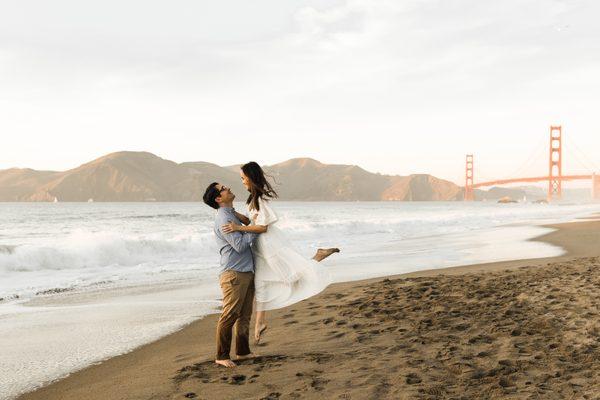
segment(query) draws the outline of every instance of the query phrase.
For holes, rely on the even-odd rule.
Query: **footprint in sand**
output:
[[[312,377],[311,386],[312,388],[318,391],[321,391],[325,389],[325,385],[330,381],[328,380],[316,377],[314,377],[313,379]]]
[[[194,358],[189,354],[180,354],[175,357],[174,360],[176,362],[186,361],[192,358]]]
[[[280,398],[281,397],[281,393],[277,392],[273,392],[262,398],[259,400],[276,400]]]
[[[411,373],[406,376],[406,383],[411,385],[414,384],[418,384],[422,382],[422,380],[418,375],[414,373]]]
[[[306,353],[305,355],[305,359],[316,363],[321,364],[325,363],[333,359],[333,355],[325,353],[322,353],[316,352],[314,353]]]

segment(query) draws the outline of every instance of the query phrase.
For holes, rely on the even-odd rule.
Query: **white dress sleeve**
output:
[[[260,207],[255,223],[257,225],[262,225],[267,226],[274,223],[278,220],[278,216],[270,206],[268,202],[263,200],[264,199],[259,199],[259,207]]]
[[[252,225],[256,224],[255,223],[255,217],[257,213],[254,209],[252,209],[250,204],[248,204],[246,210],[247,208],[247,214],[251,222],[249,223]]]

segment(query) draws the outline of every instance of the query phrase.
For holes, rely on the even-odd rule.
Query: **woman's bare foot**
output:
[[[315,261],[319,262],[323,260],[333,254],[341,251],[337,248],[329,248],[327,249],[318,249],[317,252],[313,258]]]
[[[223,366],[227,368],[232,368],[238,366],[232,360],[228,359],[223,359],[225,360],[215,360],[215,363],[219,365]]]
[[[267,329],[267,325],[265,324],[261,324],[263,325],[257,326],[255,328],[255,344],[259,344],[262,337],[262,336]]]

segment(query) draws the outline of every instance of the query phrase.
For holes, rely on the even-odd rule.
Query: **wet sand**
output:
[[[538,239],[567,249],[567,255],[548,259],[524,260],[416,272],[400,276],[332,285],[322,294],[290,307],[270,313],[270,325],[263,343],[253,349],[262,356],[229,370],[213,364],[215,315],[204,318],[171,335],[126,354],[87,368],[48,386],[20,397],[26,399],[284,399],[296,398],[317,399],[526,399],[597,398],[600,390],[600,221],[586,221],[556,226],[558,230]]]

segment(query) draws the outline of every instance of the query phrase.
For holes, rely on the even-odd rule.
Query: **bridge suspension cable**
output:
[[[593,161],[579,148],[575,142],[568,138],[568,136],[565,144],[567,144],[567,151],[571,152],[569,148],[574,148],[579,154],[581,156],[585,159],[585,161],[580,159],[574,151],[572,154],[577,161],[580,162],[583,167],[589,172],[600,172],[600,169],[597,164]]]
[[[547,133],[541,134],[541,132],[538,136],[538,140],[523,163],[511,173],[503,175],[500,179],[489,179],[483,175],[478,170],[476,175],[475,183],[479,182],[483,182],[499,180],[504,180],[520,176],[520,175],[526,171],[526,169],[532,167],[535,163],[537,161],[541,160],[541,157],[547,153],[547,149],[545,148],[545,144],[547,140]],[[544,170],[540,168],[542,171]]]
[[[504,179],[512,178],[519,175],[524,172],[527,167],[531,167],[533,165],[532,161],[534,162],[538,160],[540,156],[545,155],[547,151],[543,146],[547,140],[547,135],[545,132],[544,135],[540,134],[539,139],[535,146],[525,161],[515,170],[509,174],[505,175]]]
[[[572,157],[572,158],[576,163],[577,165],[581,167],[586,171],[590,173],[591,173],[595,170],[594,169],[589,167],[586,163],[579,158],[576,153],[567,146],[565,146],[567,151],[567,154]]]

